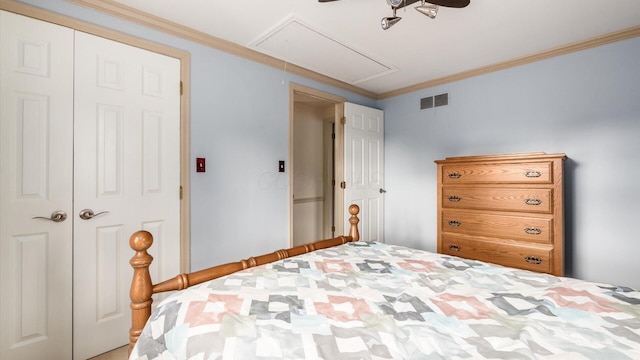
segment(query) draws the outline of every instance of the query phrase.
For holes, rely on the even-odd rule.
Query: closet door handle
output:
[[[31,218],[33,219],[40,219],[49,220],[55,222],[62,222],[66,220],[67,216],[66,212],[59,210],[58,211],[54,211],[50,216],[51,217],[41,217],[39,216]]]
[[[103,211],[96,213],[92,212],[94,211],[90,209],[84,209],[79,213],[79,217],[84,220],[89,220],[93,218],[102,214],[109,213],[109,211]]]

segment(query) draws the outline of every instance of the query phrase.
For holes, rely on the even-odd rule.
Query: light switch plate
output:
[[[206,163],[205,158],[196,158],[196,172],[205,172],[206,168]]]

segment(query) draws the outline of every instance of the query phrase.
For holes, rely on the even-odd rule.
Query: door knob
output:
[[[84,209],[80,211],[79,216],[81,219],[85,220],[89,220],[93,218],[102,214],[108,213],[110,211],[103,211],[96,213],[92,212],[94,211],[90,209]]]
[[[54,211],[50,216],[51,217],[41,217],[39,216],[31,218],[33,219],[42,219],[49,220],[55,222],[62,222],[66,220],[67,216],[66,212],[59,210],[58,211]]]
[[[381,188],[379,189],[379,193],[384,194],[382,193],[386,193],[386,190]]]

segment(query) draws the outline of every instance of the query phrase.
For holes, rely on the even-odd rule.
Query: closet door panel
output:
[[[0,141],[0,325],[0,359],[71,358],[72,312],[72,222],[73,96],[73,30],[0,10]],[[67,214],[68,218],[54,221],[56,212]]]
[[[126,344],[130,325],[129,290],[132,271],[128,261],[133,255],[128,246],[129,236],[135,231],[146,228],[154,235],[154,281],[161,281],[179,272],[180,236],[179,180],[180,130],[180,64],[179,60],[88,34],[76,32],[75,76],[74,169],[75,186],[74,201],[76,224],[74,233],[74,356],[81,358],[87,358]],[[81,219],[80,212],[89,208],[95,216]]]

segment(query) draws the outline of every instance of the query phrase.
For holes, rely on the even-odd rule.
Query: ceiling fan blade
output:
[[[469,5],[470,4],[470,0],[431,0],[426,2],[428,2],[428,3],[445,7],[458,8],[463,8]]]
[[[464,8],[470,4],[470,0],[430,0],[432,1],[427,1],[428,3],[445,7],[458,8]],[[403,7],[407,6],[422,0],[405,0],[396,8],[399,9]],[[332,2],[338,0],[319,0],[317,1],[322,3],[326,2]]]
[[[470,4],[470,0],[426,0],[427,3],[444,7],[459,8],[464,8]],[[422,0],[405,0],[396,8],[399,9],[403,7],[408,6],[420,1]]]

